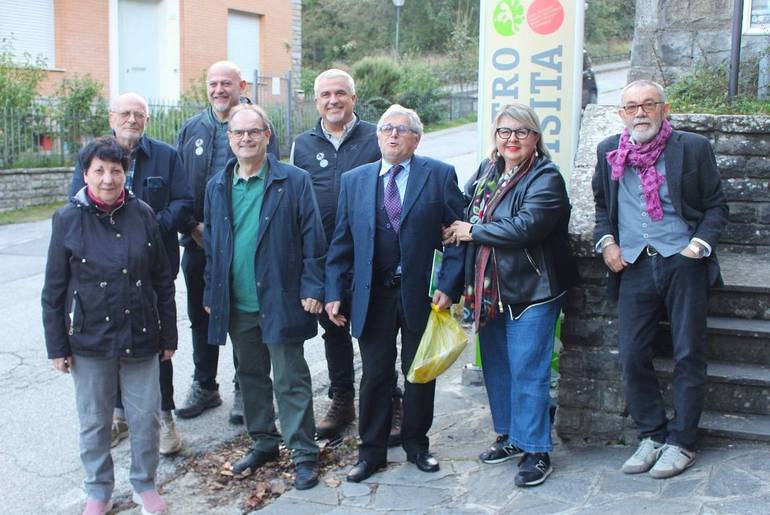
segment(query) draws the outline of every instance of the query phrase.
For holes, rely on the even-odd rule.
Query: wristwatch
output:
[[[691,250],[698,258],[700,258],[704,257],[705,253],[705,248],[704,248],[700,245],[699,245],[694,242],[690,242],[687,246],[687,248]]]

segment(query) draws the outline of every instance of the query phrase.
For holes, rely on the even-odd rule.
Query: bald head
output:
[[[222,121],[228,120],[230,109],[238,104],[241,93],[246,90],[246,81],[242,79],[240,68],[232,62],[226,61],[219,61],[210,67],[207,74],[207,89],[209,102],[216,116]]]
[[[149,117],[147,101],[141,96],[133,92],[129,92],[116,97],[111,103],[110,107],[109,122],[117,140],[123,146],[130,149],[134,147],[144,134],[145,128]]]

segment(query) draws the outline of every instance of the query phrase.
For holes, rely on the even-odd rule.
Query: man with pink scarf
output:
[[[676,476],[694,463],[697,429],[703,406],[706,371],[706,324],[709,289],[722,282],[715,249],[729,213],[713,151],[708,140],[700,135],[673,130],[667,119],[669,108],[663,87],[653,81],[639,80],[626,85],[622,93],[619,114],[625,125],[623,132],[605,139],[597,148],[598,161],[592,183],[596,210],[594,237],[596,247],[610,271],[610,293],[618,299],[619,354],[627,408],[640,431],[640,443],[636,451],[621,467],[627,475],[648,472],[654,479]],[[653,365],[653,345],[661,316],[665,312],[670,322],[673,345],[673,418],[668,419]]]

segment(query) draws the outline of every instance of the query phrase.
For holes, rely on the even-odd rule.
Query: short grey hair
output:
[[[351,95],[356,95],[354,79],[349,73],[339,69],[331,68],[333,69],[328,69],[319,74],[315,79],[314,84],[314,96],[318,97],[319,84],[322,79],[344,78],[346,80],[348,93]]]
[[[661,101],[666,103],[666,95],[664,87],[660,84],[654,81],[645,79],[641,79],[639,80],[633,81],[625,86],[622,90],[621,95],[621,107],[624,100],[625,95],[628,90],[637,87],[647,87],[651,86],[655,88]]]
[[[424,128],[418,114],[413,110],[402,106],[398,104],[393,104],[383,113],[378,122],[377,129],[379,131],[385,123],[388,118],[399,115],[407,117],[409,121],[409,125],[412,130],[420,136],[423,134]]]
[[[266,112],[263,108],[257,105],[251,104],[238,104],[230,110],[229,118],[230,122],[238,112],[249,111],[254,112],[260,117],[264,125],[264,128],[269,128],[272,132],[272,126],[269,117]]]
[[[118,103],[122,100],[132,99],[137,101],[143,105],[145,113],[149,115],[149,109],[148,104],[145,98],[138,94],[133,92],[128,92],[122,94],[117,97],[113,98],[110,103],[109,110],[112,112],[116,112]]]
[[[550,159],[550,153],[543,143],[542,135],[542,131],[539,118],[533,109],[524,104],[518,103],[504,105],[493,121],[491,127],[492,148],[490,154],[491,161],[495,162],[498,156],[496,141],[496,131],[499,126],[500,120],[503,116],[509,117],[521,124],[524,128],[528,129],[537,134],[538,140],[536,146],[536,150],[538,154]]]

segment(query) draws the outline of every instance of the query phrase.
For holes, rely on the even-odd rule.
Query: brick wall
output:
[[[74,169],[70,167],[60,168],[18,169],[0,170],[0,212],[27,207],[65,201]]]
[[[260,15],[260,74],[271,76],[282,76],[292,69],[292,59],[294,2],[269,0],[238,0],[214,1],[180,0],[181,64],[181,86],[184,91],[191,79],[196,78],[213,63],[227,58],[227,17],[229,9]]]

